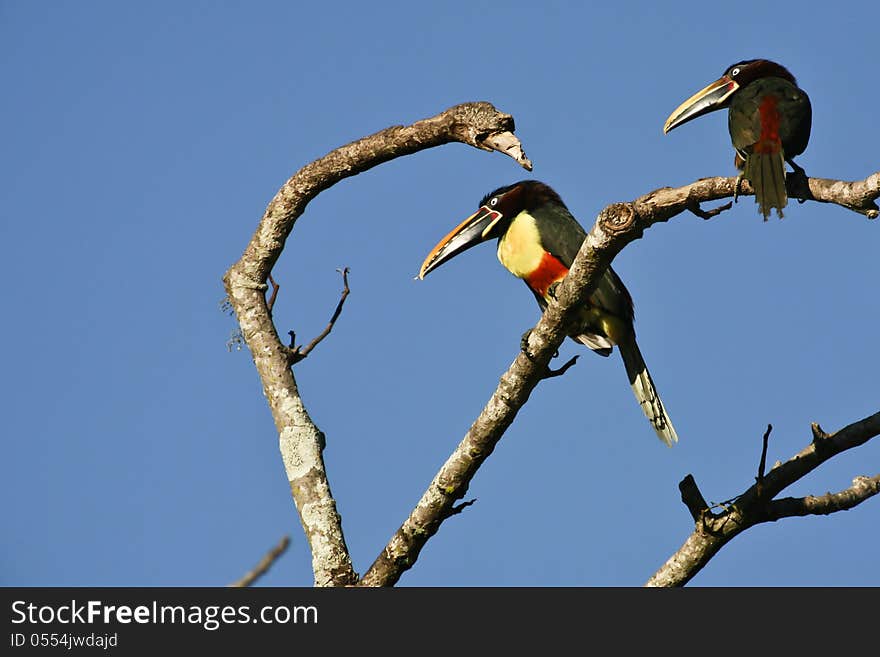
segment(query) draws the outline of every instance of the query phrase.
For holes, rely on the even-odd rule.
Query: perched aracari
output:
[[[566,275],[586,236],[586,232],[570,212],[558,194],[546,184],[533,180],[524,180],[495,190],[482,199],[478,210],[448,234],[431,250],[420,269],[420,279],[453,257],[478,244],[494,238],[498,239],[497,255],[503,266],[525,282],[536,298],[542,310],[547,307],[558,285]],[[631,386],[640,405],[660,439],[669,447],[678,437],[654,385],[636,341],[632,298],[618,275],[609,266],[588,301],[581,309],[579,326],[569,337],[585,345],[600,355],[607,356],[618,346]]]
[[[663,127],[665,133],[699,116],[724,108],[729,108],[728,121],[729,132],[736,152],[735,163],[754,189],[756,201],[765,222],[774,207],[780,219],[787,202],[785,175],[785,161],[789,163],[796,172],[803,175],[803,170],[792,158],[803,153],[808,144],[811,128],[811,105],[808,95],[798,87],[795,77],[782,65],[763,59],[740,61],[730,66],[720,78],[699,91],[673,111]]]

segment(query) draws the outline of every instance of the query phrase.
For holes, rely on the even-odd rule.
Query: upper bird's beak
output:
[[[501,217],[501,213],[484,205],[475,213],[469,217],[442,239],[431,251],[422,264],[417,278],[422,279],[431,271],[460,253],[488,239],[490,231]]]
[[[739,84],[725,75],[696,93],[684,102],[670,114],[664,126],[664,133],[668,133],[672,129],[705,114],[727,107],[730,96],[739,88]]]

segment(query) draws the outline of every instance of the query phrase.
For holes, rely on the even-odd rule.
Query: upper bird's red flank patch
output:
[[[538,266],[535,270],[528,275],[527,282],[530,287],[543,297],[546,298],[548,288],[555,282],[562,280],[568,272],[568,268],[563,265],[556,257],[549,253],[544,253]]]

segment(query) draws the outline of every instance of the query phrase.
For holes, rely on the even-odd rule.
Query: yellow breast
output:
[[[522,212],[513,219],[508,229],[499,241],[497,252],[498,258],[502,265],[519,278],[525,278],[540,267],[544,252],[540,240],[538,230],[534,218],[526,212]]]

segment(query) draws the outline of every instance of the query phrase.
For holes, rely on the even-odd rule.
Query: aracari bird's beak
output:
[[[739,87],[738,83],[725,75],[696,93],[685,101],[671,113],[664,125],[664,134],[675,128],[702,115],[727,107],[731,96]]]
[[[501,217],[501,213],[484,205],[475,213],[469,217],[442,239],[431,251],[422,264],[418,276],[422,280],[427,274],[455,256],[488,239],[492,229]]]

